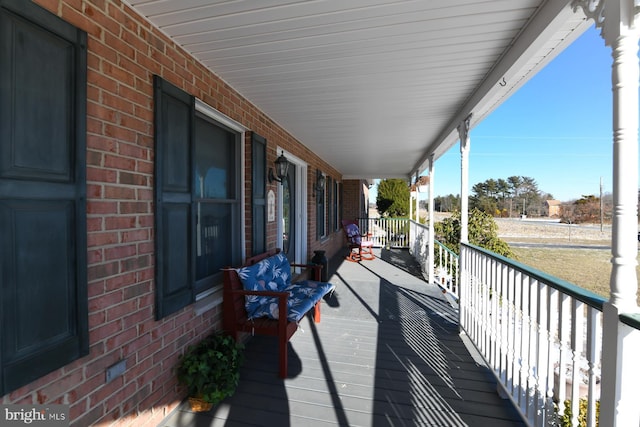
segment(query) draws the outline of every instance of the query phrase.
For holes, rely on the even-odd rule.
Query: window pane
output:
[[[220,269],[226,266],[233,265],[233,261],[232,252],[229,245],[232,239],[233,222],[232,211],[232,206],[228,204],[197,202],[197,209],[196,240],[196,279],[197,281],[220,272]]]
[[[235,167],[234,159],[236,135],[198,116],[196,120],[195,167],[194,172],[195,185],[194,192],[196,198],[213,199],[235,199]]]

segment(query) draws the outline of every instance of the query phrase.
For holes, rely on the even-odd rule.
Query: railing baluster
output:
[[[507,388],[509,393],[513,396],[514,390],[514,377],[515,373],[514,369],[515,357],[515,343],[514,339],[515,331],[515,322],[516,316],[514,312],[515,310],[515,299],[514,295],[515,289],[515,272],[512,268],[508,268],[508,290],[507,294],[508,308],[508,316],[507,320],[508,324],[507,343],[508,347],[507,352]]]
[[[522,346],[522,295],[523,277],[522,272],[516,269],[514,279],[514,332],[513,336],[514,344],[514,388],[513,392],[518,404],[520,403],[521,391],[522,361],[523,363]]]
[[[555,366],[560,363],[560,353],[559,316],[558,316],[560,292],[552,287],[549,291],[548,329],[548,365],[547,376],[546,393],[545,410],[546,416],[545,422],[550,423],[554,416],[554,407],[553,403],[555,396],[555,391],[554,387],[555,381]]]
[[[559,330],[560,338],[558,372],[558,378],[556,383],[558,387],[558,393],[557,391],[559,413],[563,415],[565,408],[565,401],[567,397],[566,389],[568,360],[570,356],[570,350],[571,350],[569,341],[571,326],[570,327],[571,305],[572,298],[568,294],[561,293],[560,300],[561,298],[559,318]]]
[[[500,363],[499,356],[499,298],[500,294],[499,289],[499,276],[498,272],[499,268],[499,264],[494,260],[491,261],[491,276],[489,280],[491,286],[490,290],[491,294],[490,322],[490,364],[495,373]]]
[[[538,329],[537,374],[537,380],[534,397],[534,402],[535,416],[533,425],[546,425],[547,415],[545,409],[546,395],[548,388],[549,358],[549,324],[548,319],[549,311],[548,309],[550,301],[549,296],[550,289],[544,282],[538,282],[538,300],[537,307]]]
[[[519,404],[523,413],[527,414],[527,382],[529,375],[529,369],[530,365],[529,360],[530,330],[529,299],[529,293],[530,289],[529,278],[527,275],[523,274],[521,278],[521,311],[521,334],[520,332],[521,346],[520,355],[521,365],[519,377],[520,387],[519,400]]]
[[[601,312],[592,307],[588,307],[587,320],[587,351],[588,373],[588,390],[587,413],[587,427],[596,427],[596,402],[600,396],[599,390],[597,388],[598,367],[601,353],[600,349],[602,345],[601,336],[602,325],[601,322]]]
[[[571,351],[572,365],[571,388],[571,400],[572,424],[577,426],[578,422],[580,402],[580,386],[582,383],[580,361],[581,363],[584,341],[584,323],[585,319],[584,312],[585,304],[572,297],[571,312],[572,312],[571,335]]]
[[[539,284],[537,280],[529,278],[529,302],[528,306],[529,320],[529,337],[528,341],[529,352],[527,357],[528,361],[528,377],[526,381],[526,412],[530,420],[534,420],[536,415],[536,397],[538,385],[538,374],[537,355],[539,352],[539,332],[538,324],[539,320],[537,307],[539,302]]]
[[[507,265],[502,264],[500,270],[501,283],[500,284],[500,336],[500,349],[501,353],[500,358],[500,371],[502,384],[506,386],[508,383],[508,366],[509,362],[508,353],[509,310],[510,303],[508,298],[509,280],[508,282],[509,269]]]

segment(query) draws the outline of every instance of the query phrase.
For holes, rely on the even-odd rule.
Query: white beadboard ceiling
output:
[[[472,128],[589,27],[581,10],[573,11],[569,0],[211,0],[125,0],[137,11],[218,75],[311,150],[343,174],[344,178],[410,178],[425,168],[432,153],[437,159],[459,140],[456,128],[469,113],[473,113]]]

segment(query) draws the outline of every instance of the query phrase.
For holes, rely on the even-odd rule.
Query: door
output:
[[[278,232],[277,244],[292,264],[306,262],[307,243],[306,239],[307,233],[306,191],[308,166],[304,161],[278,147],[278,152],[282,151],[289,162],[289,167],[287,175],[282,181],[282,185],[278,185],[277,210]]]

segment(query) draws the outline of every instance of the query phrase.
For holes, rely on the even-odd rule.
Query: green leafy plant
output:
[[[571,427],[572,423],[571,400],[565,400],[564,404],[565,406],[564,414],[558,416],[559,426],[564,427]],[[587,427],[587,413],[588,403],[586,399],[582,398],[579,401],[578,427]],[[598,400],[596,403],[596,427],[599,423],[600,401]]]
[[[216,404],[234,393],[239,381],[239,370],[243,357],[242,348],[238,346],[233,338],[227,335],[215,334],[204,339],[194,346],[190,346],[187,350],[179,359],[176,369],[177,378],[179,383],[186,387],[190,397],[196,397],[212,404]]]
[[[473,209],[469,212],[468,231],[468,235],[469,243],[478,246],[507,257],[516,258],[507,243],[498,237],[498,228],[493,217],[477,209]],[[452,216],[434,224],[436,239],[456,254],[460,253],[459,245],[460,243],[461,225],[460,224],[461,216],[460,212],[455,211]]]

